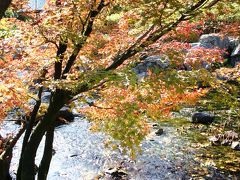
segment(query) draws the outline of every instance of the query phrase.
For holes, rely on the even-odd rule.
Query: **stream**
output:
[[[175,127],[172,127],[167,124],[162,124],[164,131],[163,135],[158,136],[154,133],[155,129],[152,129],[152,133],[142,142],[142,153],[137,156],[136,160],[132,160],[128,157],[121,154],[119,150],[113,151],[105,147],[103,142],[109,138],[105,135],[101,133],[94,133],[89,130],[91,124],[84,118],[80,117],[76,117],[72,123],[57,127],[55,131],[54,148],[54,154],[52,160],[48,177],[49,180],[89,180],[97,177],[100,179],[123,179],[146,180],[177,179],[191,179],[194,173],[197,174],[194,169],[199,166],[199,163],[194,160],[194,150],[190,145],[190,141],[185,136],[180,136]],[[11,170],[12,175],[14,178],[17,168],[18,160],[20,155],[21,143],[21,139],[14,149]],[[0,131],[3,136],[7,134],[7,132],[17,132],[17,130],[20,127],[12,122],[4,122]],[[36,159],[36,164],[39,163],[43,149],[43,142],[42,140]],[[208,176],[212,178],[216,177],[226,179],[230,179],[212,171]],[[122,173],[123,177],[119,176],[115,171]],[[116,171],[118,167],[121,171]]]

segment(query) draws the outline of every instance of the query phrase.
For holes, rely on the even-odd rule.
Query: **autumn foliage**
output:
[[[34,177],[33,171],[36,152],[43,135],[46,134],[46,147],[39,169],[39,178],[46,178],[49,162],[49,153],[52,147],[54,124],[58,111],[65,105],[75,105],[79,112],[86,114],[93,122],[93,130],[102,130],[117,140],[122,147],[130,149],[130,153],[133,157],[139,150],[141,142],[147,134],[149,129],[149,121],[157,120],[171,116],[172,111],[178,111],[183,107],[192,107],[209,92],[210,88],[197,87],[198,82],[212,80],[210,72],[215,69],[202,69],[203,63],[211,64],[224,62],[223,55],[225,50],[215,49],[191,48],[190,42],[195,42],[210,27],[205,21],[214,21],[216,17],[208,16],[215,11],[214,6],[218,1],[213,0],[201,1],[144,1],[140,0],[128,1],[95,0],[91,1],[63,1],[48,1],[42,12],[28,15],[23,13],[29,20],[23,21],[14,17],[1,19],[0,24],[0,59],[0,119],[4,120],[8,112],[15,108],[19,108],[25,112],[25,121],[31,125],[27,127],[23,147],[18,174],[19,179],[29,176]],[[151,55],[164,54],[169,57],[170,65],[167,69],[149,69],[145,78],[141,79],[132,70],[140,61],[139,56],[144,54]],[[44,90],[51,91],[50,104],[45,108],[41,102],[41,95]],[[20,2],[16,1],[12,6],[12,10],[20,9],[26,12],[30,10],[25,1]],[[94,102],[84,108],[78,107],[78,102],[85,102],[88,97],[94,98]],[[37,115],[43,108],[43,119],[38,122],[34,132],[33,127]],[[227,23],[223,21],[219,28],[226,27]],[[28,102],[34,100],[33,104]],[[198,18],[191,19],[198,15]],[[28,154],[34,155],[27,157]]]

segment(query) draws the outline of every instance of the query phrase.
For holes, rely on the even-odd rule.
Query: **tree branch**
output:
[[[124,52],[123,53],[113,57],[113,63],[104,70],[106,71],[113,70],[120,66],[125,61],[136,54],[137,53],[141,51],[148,46],[154,43],[164,35],[169,32],[173,29],[179,24],[183,21],[184,21],[193,17],[198,13],[199,8],[203,8],[205,6],[208,1],[209,0],[200,0],[188,10],[179,17],[175,22],[171,22],[163,28],[159,28],[149,34],[147,38],[137,46],[138,45],[131,46]],[[210,5],[212,6],[214,5],[219,1],[214,0],[212,3],[214,2],[215,3]],[[194,15],[192,14],[194,11]]]
[[[86,37],[82,42],[78,42],[74,47],[73,53],[71,55],[66,65],[64,71],[63,69],[62,78],[65,79],[66,77],[66,75],[70,70],[74,63],[79,52],[83,46],[87,39],[87,37],[89,37],[92,31],[93,24],[96,17],[101,11],[104,7],[109,5],[109,3],[105,4],[105,1],[103,0],[101,0],[96,9],[97,10],[92,9],[90,10],[89,15],[88,14],[85,24],[84,22],[84,27],[86,24],[86,28],[83,33],[83,36]]]
[[[89,36],[92,31],[92,28],[95,17],[99,14],[104,7],[109,5],[109,3],[105,4],[105,1],[103,0],[101,0],[96,9],[95,11],[94,9],[90,10],[88,17],[90,18],[87,18],[88,22],[86,23],[87,25],[86,29],[83,34],[85,36]]]
[[[121,65],[128,59],[133,56],[137,53],[141,51],[145,48],[154,43],[164,35],[171,31],[173,29],[179,24],[187,19],[189,19],[189,12],[191,15],[190,17],[191,18],[197,15],[195,14],[197,13],[191,14],[190,11],[188,8],[179,18],[173,22],[171,22],[164,27],[157,28],[154,30],[153,26],[140,37],[140,41],[139,39],[125,51],[119,54],[119,53],[112,58],[113,62],[111,62],[113,63],[103,70],[104,72],[116,69],[117,68]],[[96,85],[98,84],[107,77],[107,72],[104,76],[100,71],[95,73],[95,78],[89,78],[88,82],[80,83],[78,84],[75,90],[76,91],[72,93],[72,96],[85,92],[91,89]],[[198,8],[201,6],[201,10],[203,8],[201,3],[205,3],[206,1],[201,0],[191,7],[191,11],[195,11],[200,12]],[[214,0],[205,5],[204,8],[207,8],[208,4],[214,5],[218,2],[217,0]],[[210,4],[214,2],[215,4]]]
[[[55,67],[54,79],[57,80],[55,79],[59,79],[61,78],[62,70],[62,64],[64,56],[64,54],[67,48],[67,40],[66,40],[62,38],[61,37],[59,44],[57,52],[57,58],[55,62],[54,69]]]
[[[83,42],[81,43],[80,43],[74,46],[74,49],[70,57],[69,58],[65,67],[62,74],[62,79],[65,79],[66,77],[66,75],[70,70],[74,63],[79,52],[83,46]]]
[[[24,132],[25,131],[25,127],[24,124],[15,136],[10,142],[10,143],[3,153],[1,153],[0,159],[4,159],[7,158],[12,151],[13,148],[21,136]]]

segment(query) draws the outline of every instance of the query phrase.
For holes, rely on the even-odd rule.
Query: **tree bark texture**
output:
[[[50,163],[52,158],[53,145],[54,135],[54,124],[52,124],[50,128],[47,130],[46,135],[45,143],[44,152],[40,165],[38,171],[38,180],[45,180],[47,179],[47,175],[49,170]]]

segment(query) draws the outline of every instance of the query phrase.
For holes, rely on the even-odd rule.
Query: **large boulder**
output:
[[[211,124],[214,120],[214,115],[213,115],[206,113],[200,112],[196,112],[198,113],[194,113],[192,116],[192,118],[191,122],[194,123],[207,124]]]
[[[215,48],[224,49],[229,50],[227,49],[232,49],[238,44],[236,44],[237,39],[235,39],[227,37],[223,37],[218,34],[212,33],[214,34],[205,34],[200,37],[199,42],[199,46],[205,48]]]
[[[226,36],[222,36],[219,34],[211,33],[213,34],[204,34],[200,37],[199,42],[193,43],[191,43],[191,48],[187,51],[191,58],[191,54],[195,54],[194,50],[195,51],[199,49],[205,50],[209,50],[205,53],[210,53],[211,49],[218,49],[222,51],[221,53],[223,58],[229,60],[226,62],[232,66],[236,66],[236,64],[240,62],[240,40],[237,38],[230,37]],[[194,67],[194,69],[199,68],[209,69],[212,67],[212,63],[207,61],[203,58],[200,63],[199,63],[197,67]],[[191,65],[190,66],[186,60],[183,65],[186,67],[186,70],[191,70],[193,69]],[[198,57],[201,58],[201,57],[202,56]]]
[[[225,36],[223,37],[218,34],[205,34],[200,37],[199,43],[196,43],[191,46],[195,48],[197,47],[210,48],[218,48],[222,50],[226,50],[227,53],[222,55],[226,58],[230,60],[229,61],[232,66],[236,66],[240,61],[240,40],[237,38],[229,37]]]

